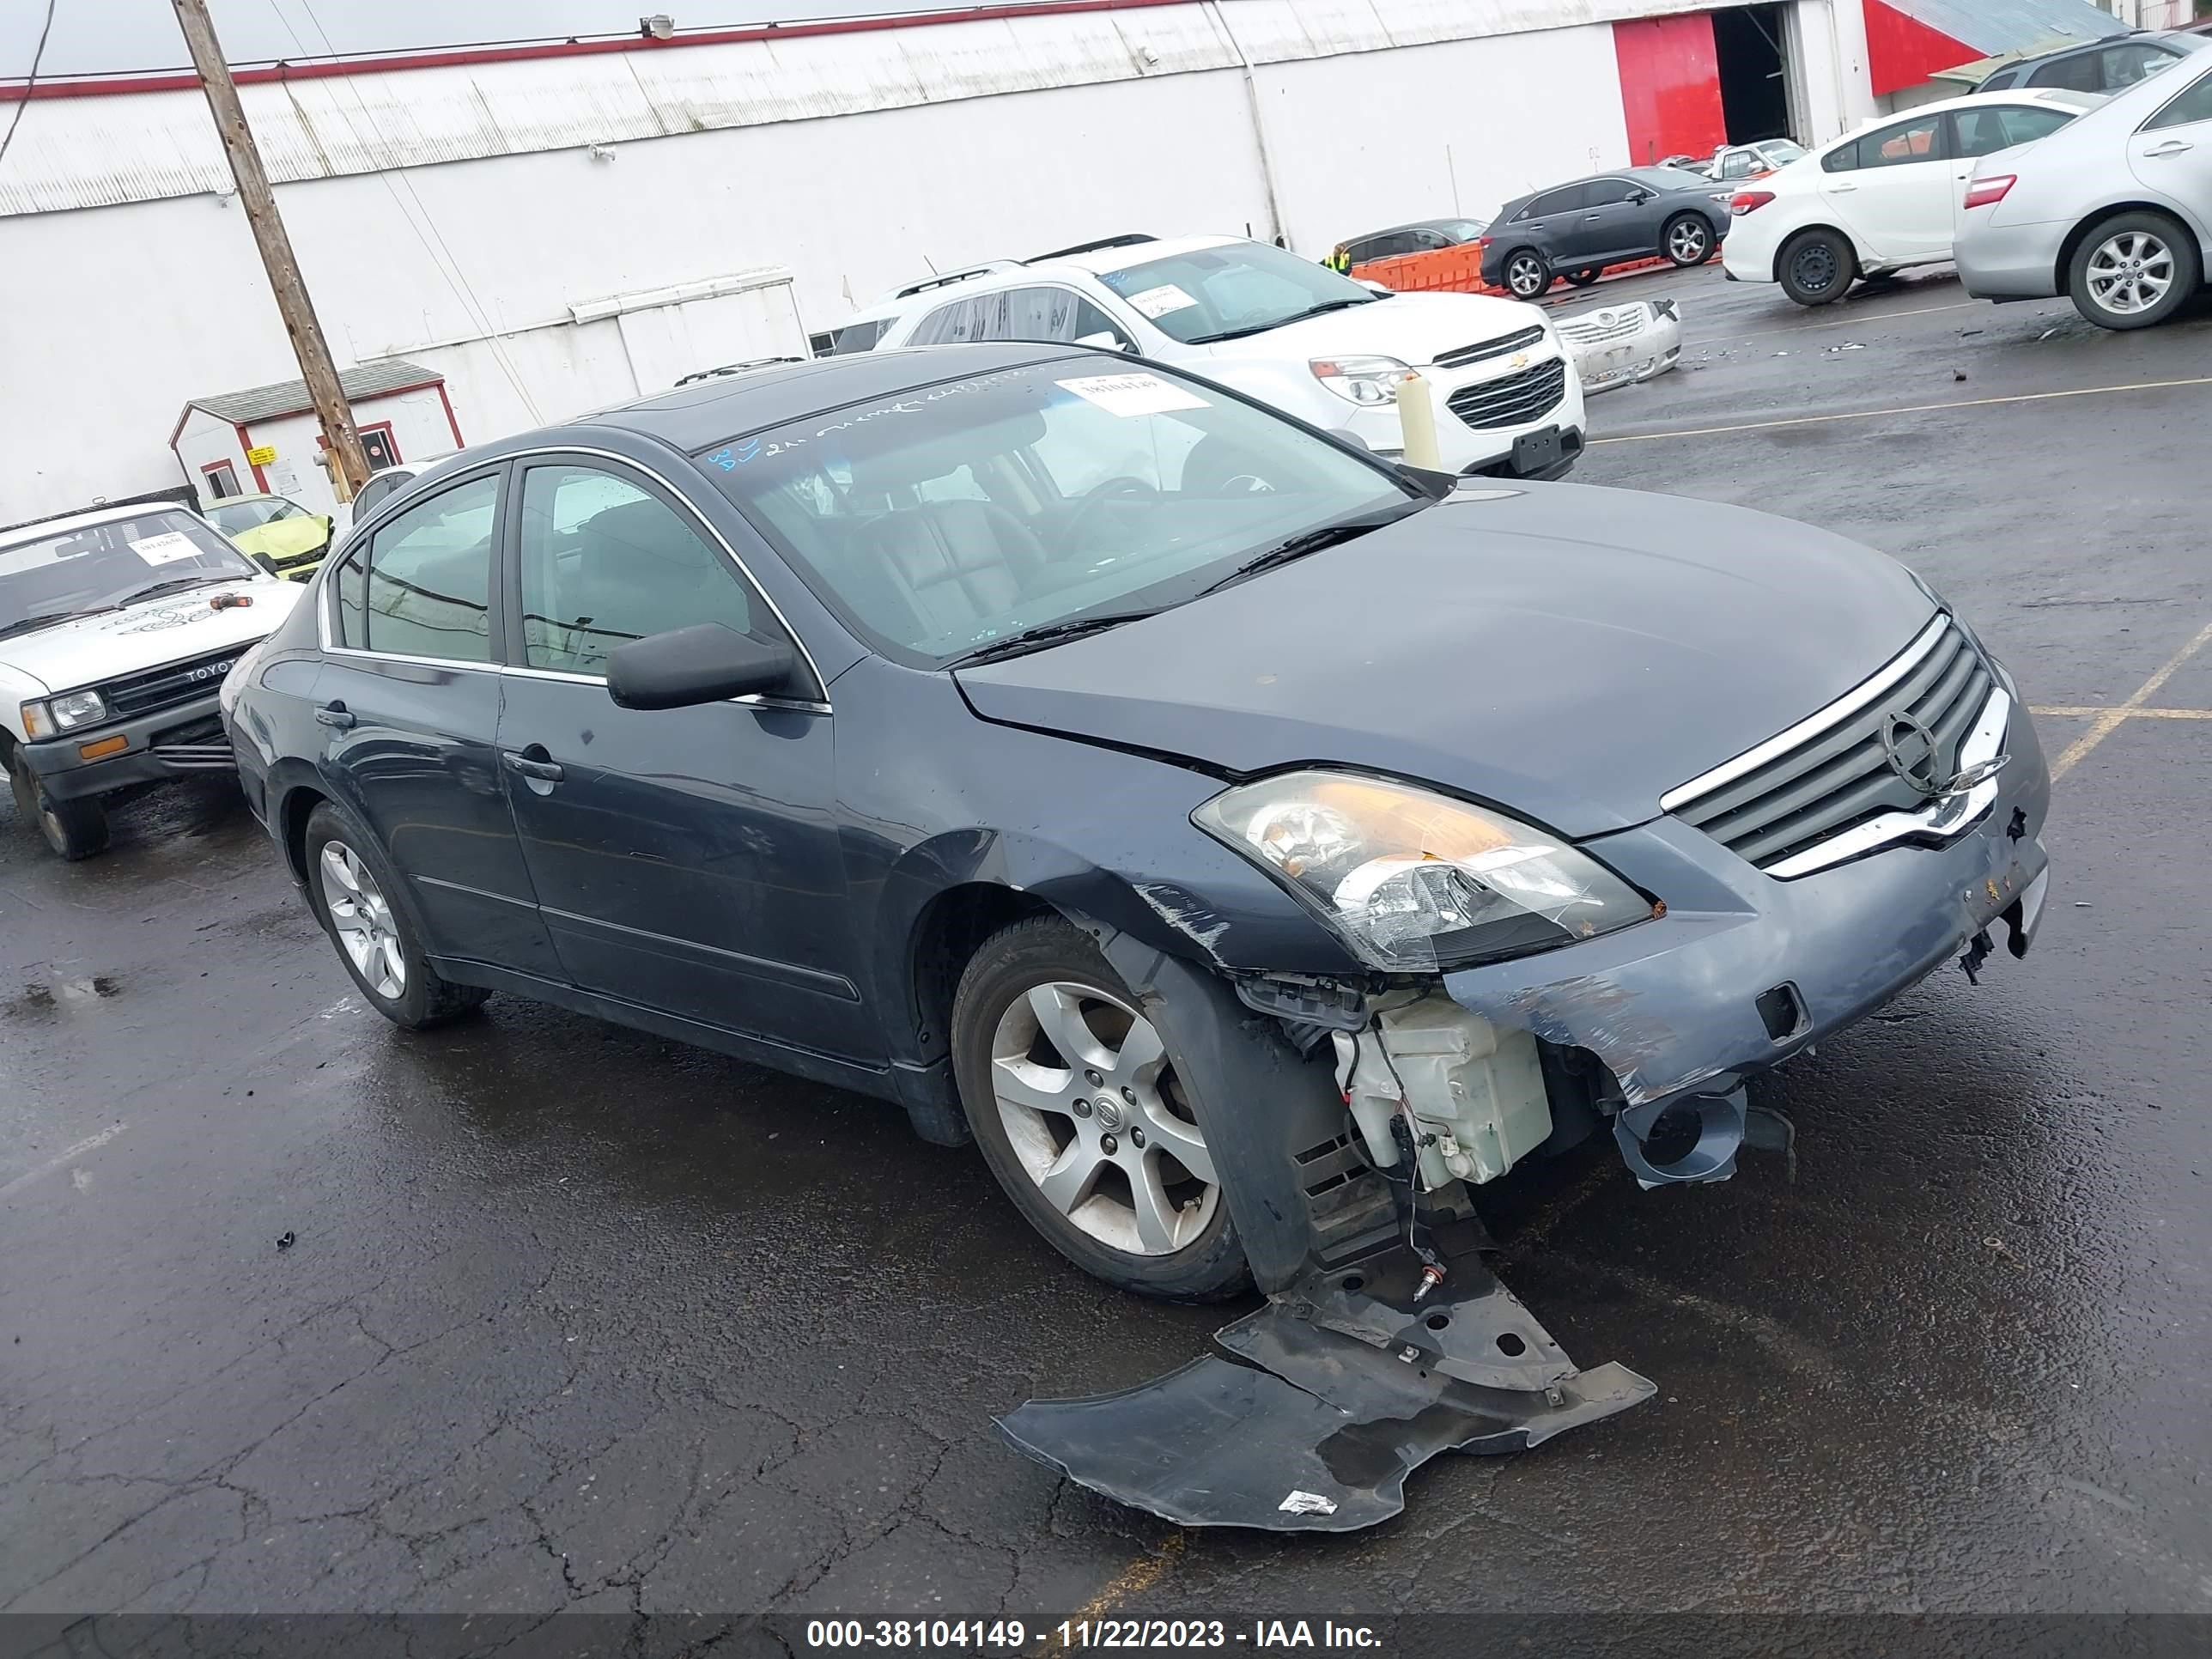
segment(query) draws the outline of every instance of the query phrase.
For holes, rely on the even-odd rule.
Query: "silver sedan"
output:
[[[2208,230],[2212,228],[2212,64],[2210,52],[2145,80],[2035,143],[1999,151],[1981,159],[1964,198],[1954,255],[1968,293],[1999,301],[2067,294],[2085,319],[2106,329],[2133,329],[2164,322],[2203,284]]]

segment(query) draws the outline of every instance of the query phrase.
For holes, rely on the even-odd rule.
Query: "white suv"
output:
[[[1074,342],[1129,351],[1203,376],[1394,459],[1406,448],[1395,391],[1415,370],[1430,386],[1443,465],[1451,471],[1555,478],[1571,467],[1583,447],[1583,395],[1574,365],[1543,310],[1520,301],[1455,293],[1388,294],[1267,244],[1220,235],[1164,240],[1126,235],[1024,262],[1000,261],[904,290],[865,313],[872,320],[890,309],[874,349],[987,340]]]
[[[40,830],[54,853],[75,860],[100,851],[108,842],[103,795],[131,784],[194,772],[232,770],[235,762],[219,717],[218,693],[233,662],[285,619],[306,587],[262,572],[196,512],[158,502],[102,509],[0,532],[0,758],[9,772],[19,816]]]

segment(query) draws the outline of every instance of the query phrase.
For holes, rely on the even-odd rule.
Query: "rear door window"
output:
[[[2161,47],[2142,42],[2130,42],[2106,48],[2099,56],[2104,90],[2118,90],[2133,85],[2152,75],[2171,67],[2176,59]]]
[[[362,647],[373,652],[465,662],[491,661],[489,595],[491,556],[498,492],[498,476],[493,473],[460,483],[402,512],[375,532],[368,550],[366,580],[362,593]],[[342,614],[347,584],[340,581]]]
[[[1879,129],[1858,140],[1858,167],[1863,169],[1944,160],[1943,117],[1932,115]]]
[[[2144,124],[2146,131],[2185,125],[2212,119],[2212,73],[2203,76],[2162,106]]]
[[[1950,141],[1954,156],[1972,159],[2045,137],[2072,119],[2070,112],[2027,106],[2002,106],[1953,112]]]

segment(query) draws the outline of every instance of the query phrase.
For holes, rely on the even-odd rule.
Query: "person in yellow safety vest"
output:
[[[1340,273],[1348,273],[1352,264],[1348,249],[1345,245],[1340,244],[1336,246],[1323,263],[1329,268]]]

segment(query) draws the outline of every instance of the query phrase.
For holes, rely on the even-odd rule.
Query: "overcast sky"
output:
[[[946,9],[957,0],[210,0],[210,12],[228,58],[240,64],[326,54],[634,31],[641,15],[665,10],[683,30],[828,15]],[[170,0],[58,0],[40,76],[185,67],[188,59]],[[21,79],[29,68],[46,8],[40,0],[0,0],[0,80]]]

